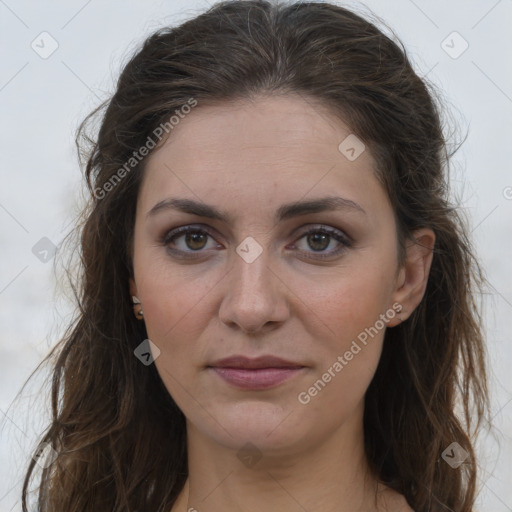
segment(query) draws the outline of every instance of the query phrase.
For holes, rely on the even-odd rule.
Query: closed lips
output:
[[[232,356],[214,362],[208,366],[210,367],[223,368],[243,369],[248,370],[255,370],[269,368],[279,368],[283,369],[300,368],[304,367],[304,365],[273,356],[263,356],[255,358],[249,358],[245,356]]]
[[[234,356],[232,357],[219,360],[208,367],[231,386],[246,391],[260,391],[276,387],[301,372],[305,367],[300,364],[272,356],[263,356],[256,358],[248,358],[244,356]]]

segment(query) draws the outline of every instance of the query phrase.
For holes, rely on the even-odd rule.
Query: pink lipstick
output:
[[[289,361],[273,356],[263,356],[255,358],[250,358],[243,356],[232,356],[214,362],[207,366],[211,369],[219,376],[228,383],[241,389],[252,390],[262,390],[274,387],[282,383],[301,372],[305,367],[298,363]]]

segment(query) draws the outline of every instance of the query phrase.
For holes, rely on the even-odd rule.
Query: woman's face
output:
[[[261,450],[283,450],[311,446],[337,431],[361,429],[364,395],[379,362],[385,328],[397,324],[397,302],[403,303],[402,273],[398,272],[396,227],[393,212],[385,191],[374,176],[372,155],[338,118],[296,95],[196,107],[173,128],[170,139],[149,157],[138,200],[134,240],[134,279],[130,288],[142,303],[148,338],[161,350],[154,363],[164,384],[185,415],[189,431],[234,450],[250,442]],[[267,355],[287,362],[259,359]],[[234,356],[248,359],[220,362]]]

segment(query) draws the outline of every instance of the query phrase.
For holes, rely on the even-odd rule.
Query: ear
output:
[[[137,288],[135,282],[133,278],[130,278],[129,281],[130,291],[130,295],[138,297]]]
[[[435,234],[431,229],[423,228],[412,233],[414,240],[408,240],[406,248],[406,260],[399,272],[396,282],[396,288],[392,296],[393,302],[401,304],[402,308],[401,312],[393,319],[388,322],[388,326],[392,327],[407,319],[412,313],[421,301],[424,295],[426,289],[430,269],[433,258],[433,252],[435,241]]]

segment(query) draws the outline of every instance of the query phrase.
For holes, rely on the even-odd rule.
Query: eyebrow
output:
[[[328,196],[322,198],[311,200],[288,203],[283,205],[277,210],[275,215],[276,221],[280,221],[307,214],[339,210],[357,212],[367,215],[365,211],[358,203],[345,198],[334,196]],[[214,219],[228,223],[232,221],[231,215],[211,205],[196,200],[181,198],[169,198],[159,202],[151,208],[147,214],[147,218],[152,217],[161,212],[166,211],[171,209],[198,216]]]

